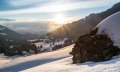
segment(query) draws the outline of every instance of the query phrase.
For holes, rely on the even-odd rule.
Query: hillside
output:
[[[20,39],[24,37],[20,34],[12,30],[8,29],[8,28],[1,25],[0,26],[0,39],[10,39],[8,40],[12,39],[10,40]]]
[[[107,10],[100,13],[96,13],[95,15],[95,13],[91,14],[88,16],[87,16],[84,18],[74,22],[64,25],[56,30],[55,30],[49,33],[52,35],[56,37],[64,37],[62,38],[66,37],[69,37],[75,39],[82,35],[83,35],[90,32],[90,30],[94,28],[96,25],[109,16],[119,11],[120,11],[120,2],[114,5],[114,6]]]
[[[31,48],[26,47],[23,47],[26,46],[26,42],[28,45],[28,43],[25,37],[22,35],[14,31],[9,29],[6,27],[0,25],[0,54],[3,54],[7,56],[20,55],[24,54],[23,53],[23,50],[24,52],[26,48],[29,50]],[[34,47],[30,47],[32,48]]]

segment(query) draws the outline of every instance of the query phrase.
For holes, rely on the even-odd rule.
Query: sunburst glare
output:
[[[57,24],[65,24],[66,20],[65,16],[62,14],[55,14],[54,18],[54,22]]]

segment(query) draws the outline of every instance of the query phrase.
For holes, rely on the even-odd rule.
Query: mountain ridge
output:
[[[98,13],[93,13],[89,15],[84,18],[77,21],[71,22],[73,23],[69,23],[65,25],[64,25],[57,29],[53,31],[48,33],[49,34],[55,37],[59,38],[63,38],[68,37],[69,38],[76,39],[80,36],[90,32],[96,25],[109,16],[119,11],[120,11],[120,2],[118,3],[117,3],[114,5],[109,9],[108,9],[105,11]]]
[[[0,38],[9,39],[19,39],[23,38],[22,35],[8,28],[4,26],[0,25],[0,35],[1,37]]]

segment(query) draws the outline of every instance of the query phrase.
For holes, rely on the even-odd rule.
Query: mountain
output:
[[[1,53],[4,54],[6,56],[22,55],[23,55],[27,53],[31,53],[32,50],[32,53],[38,53],[37,46],[36,48],[35,44],[32,44],[27,41],[28,37],[24,35],[22,35],[14,31],[9,29],[6,27],[0,25],[0,55]]]
[[[95,13],[91,14],[88,16],[87,16],[84,18],[77,21],[75,21],[71,23],[64,25],[56,30],[53,31],[48,34],[50,34],[56,37],[60,38],[60,37],[64,38],[65,37],[69,37],[75,39],[76,39],[80,36],[90,32],[90,30],[92,30],[96,25],[109,16],[119,11],[120,11],[120,2],[118,3],[114,5],[112,5],[114,6],[109,9],[100,13],[96,13],[95,15]]]
[[[1,24],[4,26],[12,30],[22,34],[29,33],[34,34],[43,35],[47,33],[49,33],[47,32],[51,29],[48,29],[52,26],[55,26],[55,24],[50,24],[50,22],[44,21],[36,21],[30,22],[26,20],[27,21],[19,21],[15,20],[17,21],[5,21],[5,24],[3,24],[4,22]],[[5,19],[4,18],[4,20],[5,20]]]
[[[22,36],[23,34],[25,38],[26,37],[28,39],[36,39],[40,37],[41,36],[37,34],[27,33],[23,33]]]
[[[20,34],[12,30],[8,29],[8,28],[1,25],[0,26],[0,39],[7,39],[11,40],[20,39],[24,37]]]

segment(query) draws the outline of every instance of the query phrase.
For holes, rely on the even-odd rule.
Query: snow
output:
[[[109,61],[101,62],[88,62],[80,64],[71,64],[72,57],[68,57],[60,60],[49,63],[43,64],[45,65],[40,65],[32,68],[21,71],[22,72],[120,72],[120,56],[117,58],[113,59]]]
[[[42,51],[46,49],[49,50],[54,46],[52,44],[51,46],[49,45],[53,43],[51,43],[39,42],[35,43],[35,44],[37,47],[42,45],[44,47],[40,50]]]
[[[69,45],[71,46],[68,46],[64,48],[60,49],[56,51],[43,53],[35,55],[24,57],[19,58],[4,64],[0,64],[0,72],[19,72],[17,71],[24,72],[120,72],[120,56],[113,57],[113,59],[108,61],[102,62],[87,62],[80,64],[72,64],[72,57],[68,54],[71,50],[73,46],[74,45]]]
[[[54,61],[65,58],[70,56],[69,53],[72,49],[73,45],[72,45],[65,47],[56,51],[51,52],[47,52],[33,55],[19,58],[13,60],[9,62],[0,64],[0,72],[6,72],[7,71],[12,72],[16,72],[31,68],[36,66],[41,65]]]
[[[107,34],[109,38],[110,36],[111,39],[114,43],[114,45],[119,47],[120,49],[120,12],[118,12],[110,16],[101,22],[99,23],[97,27],[98,27],[98,31],[97,34]]]
[[[56,45],[63,45],[65,41],[67,38],[64,39],[56,42],[55,41],[53,46],[53,43],[54,42],[48,43],[47,43],[43,41],[44,42],[38,42],[34,44],[37,46],[37,47],[42,45],[44,47],[40,50],[42,51],[46,49],[51,51],[52,48]]]
[[[11,62],[16,59],[21,58],[24,56],[17,56],[19,55],[11,56],[5,56],[4,54],[0,54],[0,65],[3,64]]]
[[[6,59],[9,58],[3,54],[0,54],[0,64],[7,63],[11,61],[10,59]]]
[[[65,39],[54,43],[56,44],[54,45],[58,45],[62,44],[63,45],[66,39],[65,37]]]
[[[8,47],[13,48],[15,46],[10,46]]]
[[[30,40],[29,38],[28,42],[34,42],[39,40],[40,39],[36,39]]]
[[[45,43],[44,41],[42,42],[38,42],[34,44],[37,46],[43,45],[43,47],[47,47],[51,44],[54,44],[52,43]],[[64,44],[64,43],[66,39],[63,39],[63,40],[55,42],[54,45],[57,45]]]
[[[6,35],[8,34],[2,33],[0,33],[2,35]]]

